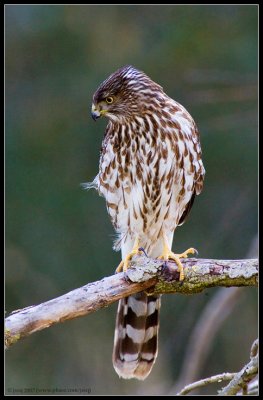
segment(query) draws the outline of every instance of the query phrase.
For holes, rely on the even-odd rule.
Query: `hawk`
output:
[[[183,106],[168,96],[160,85],[151,80],[146,74],[131,66],[124,66],[108,77],[98,88],[93,96],[92,117],[95,120],[104,115],[109,121],[105,132],[100,154],[99,173],[87,187],[94,187],[106,200],[107,210],[117,234],[114,249],[122,251],[122,260],[116,271],[126,270],[132,257],[143,249],[149,257],[176,260],[180,273],[180,281],[184,278],[183,267],[179,259],[195,252],[192,247],[181,254],[176,254],[171,251],[174,232],[177,226],[183,224],[193,204],[195,196],[202,190],[205,171],[202,161],[199,135],[197,127],[193,119]],[[119,376],[126,379],[135,378],[142,380],[149,375],[157,356],[160,301],[160,296],[140,292],[119,301],[116,323],[113,353],[113,365]]]

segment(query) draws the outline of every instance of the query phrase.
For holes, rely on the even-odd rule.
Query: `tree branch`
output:
[[[178,396],[185,395],[194,390],[208,385],[212,383],[218,383],[226,380],[230,380],[229,384],[218,392],[218,395],[231,395],[244,394],[246,395],[250,392],[257,394],[258,387],[258,383],[256,380],[253,385],[251,381],[257,376],[258,370],[258,338],[253,343],[251,348],[250,357],[250,362],[244,366],[240,372],[234,373],[224,373],[200,380],[190,384],[184,387],[181,391],[176,394]],[[248,392],[248,387],[249,383],[251,385]],[[242,389],[242,393],[238,393],[241,391]]]
[[[232,287],[227,290],[224,288],[220,288],[209,301],[205,306],[197,322],[191,331],[188,343],[185,348],[186,352],[178,379],[173,386],[169,394],[173,395],[179,391],[184,387],[191,382],[195,382],[198,378],[206,361],[214,339],[217,332],[220,327],[232,312],[236,304],[240,297],[244,292],[240,287]],[[199,387],[193,388],[198,389]]]
[[[239,287],[232,287],[227,290],[224,288],[219,288],[205,305],[197,321],[191,331],[187,345],[185,347],[185,354],[180,371],[180,374],[177,380],[172,387],[168,394],[173,395],[178,392],[184,387],[200,378],[200,374],[209,354],[212,344],[218,332],[226,320],[232,313],[234,309],[246,292]],[[258,251],[258,235],[256,235],[250,243],[246,258],[250,258],[257,257]],[[250,382],[248,388],[248,392],[253,391],[255,384]],[[194,391],[194,395],[199,394],[199,387]]]
[[[181,260],[184,266],[185,278],[183,282],[179,282],[179,275],[176,264],[170,261],[165,263],[161,260],[150,259],[144,256],[135,256],[126,272],[113,275],[96,282],[90,283],[59,297],[41,304],[14,311],[6,320],[6,333],[5,338],[7,347],[14,343],[21,338],[60,322],[85,315],[107,306],[120,299],[132,294],[151,288],[151,293],[157,294],[172,293],[191,294],[200,292],[205,289],[217,286],[256,286],[258,278],[258,260],[254,259],[242,260],[215,260],[190,258]]]
[[[208,384],[217,383],[224,381],[228,381],[233,379],[235,377],[236,373],[222,373],[211,377],[199,380],[184,387],[181,391],[176,394],[176,396],[180,396],[185,395],[189,393],[194,390],[207,386]]]
[[[221,396],[229,395],[230,396],[236,395],[241,389],[247,393],[247,386],[250,381],[255,378],[258,373],[258,339],[254,341],[251,349],[250,358],[250,362],[244,366],[240,372],[236,373],[234,377],[229,384],[220,391],[219,394]]]

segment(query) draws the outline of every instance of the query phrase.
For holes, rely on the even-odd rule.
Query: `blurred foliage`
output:
[[[79,183],[92,180],[98,171],[99,151],[107,120],[101,120],[95,124],[89,116],[92,96],[100,82],[122,65],[131,64],[144,71],[154,80],[161,84],[169,95],[185,106],[195,119],[200,131],[206,174],[204,191],[197,199],[186,224],[175,232],[174,249],[181,251],[191,246],[198,248],[200,257],[225,259],[246,257],[253,239],[257,233],[257,100],[258,10],[256,5],[163,5],[5,5],[5,151],[6,173],[6,312],[42,302],[114,272],[121,255],[112,250],[113,229],[107,214],[104,200],[94,191],[85,192]],[[120,380],[113,369],[111,362],[116,305],[81,319],[67,322],[38,333],[16,344],[6,354],[6,389],[91,388],[91,394],[166,394],[178,377],[190,333],[205,305],[213,295],[214,290],[193,297],[177,296],[163,296],[161,318],[159,356],[150,377],[144,382]],[[251,343],[257,335],[257,294],[255,289],[246,288],[241,301],[218,334],[204,369],[199,371],[199,378],[222,372],[239,370],[247,359]]]

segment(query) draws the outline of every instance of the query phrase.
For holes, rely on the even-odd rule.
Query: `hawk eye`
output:
[[[105,99],[107,104],[112,104],[113,102],[113,97],[106,97],[106,99]]]

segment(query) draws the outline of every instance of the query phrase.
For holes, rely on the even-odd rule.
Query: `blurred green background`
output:
[[[177,5],[171,6],[134,5],[5,5],[5,91],[6,239],[6,312],[45,301],[113,273],[120,260],[120,254],[112,250],[113,230],[107,214],[104,199],[94,191],[83,191],[79,183],[92,181],[98,170],[100,146],[107,121],[102,119],[95,124],[90,116],[92,95],[100,83],[120,66],[131,64],[144,71],[164,88],[167,94],[185,106],[195,119],[200,131],[206,175],[204,190],[196,202],[186,223],[176,231],[173,249],[179,252],[193,245],[199,250],[199,256],[206,258],[236,259],[256,256],[257,214],[257,101],[258,9],[256,5],[211,6]],[[167,394],[178,379],[189,342],[190,335],[202,312],[219,289],[192,296],[166,295],[162,299],[160,339],[158,359],[149,378],[145,382],[120,380],[112,368],[111,357],[117,304],[82,318],[63,323],[35,334],[12,347],[6,354],[6,390],[43,389],[91,389],[91,394]],[[230,316],[217,332],[208,355],[197,373],[198,378],[224,372],[239,370],[248,359],[250,346],[257,334],[257,291],[253,288],[242,288],[240,297]],[[206,393],[216,393],[215,387],[210,386]]]

